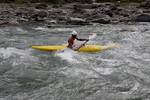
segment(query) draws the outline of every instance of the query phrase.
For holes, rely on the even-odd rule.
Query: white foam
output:
[[[9,59],[7,58],[13,57],[12,61],[13,59],[13,65],[17,65],[23,62],[28,61],[34,61],[38,59],[34,57],[30,55],[32,54],[31,53],[29,49],[23,50],[11,47],[7,47],[9,48],[0,48],[0,58],[5,59]]]
[[[76,52],[70,49],[67,48],[61,51],[56,52],[55,55],[56,56],[60,57],[62,59],[72,63],[77,63],[81,62],[77,59],[76,58],[78,55]]]
[[[17,31],[21,33],[26,33],[28,32],[22,29],[23,28],[16,27],[16,31]]]
[[[49,31],[49,29],[44,27],[38,27],[33,29],[43,31]]]
[[[70,28],[58,28],[55,30],[59,31],[68,32],[68,31],[72,31],[72,29]]]
[[[114,72],[115,69],[113,68],[97,68],[95,69],[96,71],[97,72],[104,75],[108,75]]]
[[[96,73],[94,73],[96,72],[92,70],[84,67],[73,67],[69,68],[66,68],[60,72],[66,75],[66,76],[77,77],[96,77],[100,76]]]

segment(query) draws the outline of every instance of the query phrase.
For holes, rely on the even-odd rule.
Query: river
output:
[[[132,25],[98,25],[92,26],[72,27],[47,28],[40,26],[27,26],[29,25],[15,26],[1,27],[0,30],[0,100],[149,100],[150,98],[150,23],[139,23]],[[104,45],[111,43],[116,43],[120,45],[119,47],[101,52],[93,53],[79,53],[71,51],[66,52],[60,55],[59,52],[44,52],[32,49],[31,45],[38,45],[63,44],[66,43],[68,36],[69,38],[71,30],[75,30],[79,32],[79,37],[87,36],[92,32],[97,32],[97,37],[91,43],[99,44]]]

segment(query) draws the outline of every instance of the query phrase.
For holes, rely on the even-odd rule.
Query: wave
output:
[[[11,47],[7,47],[9,48],[0,48],[0,58],[3,60],[10,59],[10,61],[14,64],[12,65],[17,65],[27,61],[34,61],[39,60],[37,58],[31,55],[31,49],[26,49],[24,50]]]

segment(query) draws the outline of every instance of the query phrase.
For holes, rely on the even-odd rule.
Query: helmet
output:
[[[79,34],[75,31],[72,31],[71,34],[72,35],[76,35]]]

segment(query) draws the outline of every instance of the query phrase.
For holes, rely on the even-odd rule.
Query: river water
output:
[[[103,25],[87,26],[68,28],[61,27],[59,28],[47,28],[39,26],[30,26],[4,27],[0,27],[0,100],[150,100],[150,24],[146,23],[140,23],[133,25]],[[111,43],[116,43],[120,45],[119,47],[101,52],[95,53],[79,53],[71,51],[70,50],[66,52],[60,54],[59,52],[45,52],[34,50],[30,48],[33,45],[63,44],[66,43],[67,39],[73,29],[79,32],[79,37],[83,37],[88,36],[92,32],[97,32],[97,37],[92,41],[90,43],[105,45]]]

